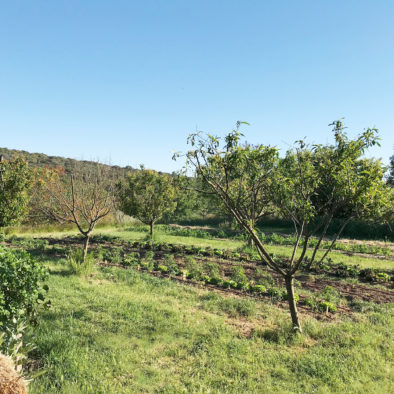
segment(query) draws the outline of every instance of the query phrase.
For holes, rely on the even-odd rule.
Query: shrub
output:
[[[204,266],[204,272],[212,278],[216,278],[220,279],[220,274],[219,265],[215,263],[211,262],[207,262]]]
[[[283,296],[285,292],[279,288],[277,287],[272,287],[268,288],[268,295],[272,298],[270,299],[278,301],[283,300]]]
[[[185,260],[186,261],[185,265],[187,272],[187,276],[185,276],[189,279],[193,279],[200,280],[202,276],[203,272],[203,269],[200,263],[196,262],[194,258],[188,256]]]
[[[231,278],[233,281],[237,283],[237,287],[241,289],[245,289],[247,287],[248,283],[248,279],[243,268],[243,267],[238,266],[233,268]]]
[[[237,282],[236,282],[232,280],[225,280],[224,282],[223,280],[222,286],[225,288],[236,288],[237,286]]]
[[[164,264],[167,268],[169,273],[172,274],[176,274],[179,272],[179,268],[178,265],[175,260],[173,255],[169,255],[169,254],[164,257]]]
[[[327,311],[331,312],[335,312],[337,311],[337,307],[331,302],[325,301],[321,301],[323,302],[320,302],[318,306],[319,306],[319,310],[323,312],[327,312]]]
[[[91,253],[87,253],[85,260],[83,258],[83,250],[80,248],[76,249],[73,249],[68,253],[67,258],[67,262],[72,272],[77,275],[88,275],[91,271],[95,261],[94,255]]]
[[[138,266],[140,262],[140,254],[137,252],[133,252],[131,253],[130,253],[124,257],[122,264],[126,266]]]
[[[321,312],[332,312],[332,313],[337,311],[337,307],[341,300],[340,293],[331,286],[328,286],[322,290],[322,291],[311,296],[305,299],[304,304],[308,306],[313,310],[317,310]]]
[[[219,285],[223,283],[221,282],[223,282],[221,278],[217,277],[212,277],[209,279],[209,283],[215,285]]]
[[[372,268],[368,268],[360,271],[360,277],[367,281],[372,282],[387,282],[390,280],[390,276],[386,273],[382,272],[380,272],[377,270]]]
[[[48,287],[42,283],[47,278],[48,274],[47,269],[25,252],[20,250],[14,250],[0,246],[0,332],[3,332],[3,338],[0,345],[2,351],[6,354],[13,355],[19,352],[22,344],[22,335],[27,327],[37,322],[38,310],[39,306],[49,306],[49,302],[45,298],[45,294],[48,290]]]
[[[267,289],[262,285],[251,285],[249,288],[251,292],[256,293],[262,293],[266,292]]]
[[[159,269],[157,270],[165,273],[169,271],[167,266],[163,265],[159,265],[157,269]]]
[[[273,277],[266,271],[265,271],[260,268],[258,268],[254,277],[256,284],[264,286],[268,288],[269,287],[271,287],[275,285],[275,281]]]

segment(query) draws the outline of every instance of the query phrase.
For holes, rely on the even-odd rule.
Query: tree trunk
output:
[[[153,239],[154,223],[154,221],[151,221],[150,224],[150,235],[151,239]]]
[[[249,237],[248,240],[248,247],[252,249],[253,249],[254,245],[254,241],[252,237]]]
[[[85,235],[83,247],[83,262],[85,262],[87,254],[89,244],[90,234],[89,235]]]
[[[294,289],[294,275],[290,275],[285,277],[285,279],[287,294],[288,301],[293,327],[299,331],[301,334],[302,330],[301,325],[299,321],[298,313],[296,303]]]

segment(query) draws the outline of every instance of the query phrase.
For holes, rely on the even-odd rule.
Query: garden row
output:
[[[282,288],[278,284],[274,277],[261,268],[257,268],[252,278],[248,276],[243,267],[239,265],[235,265],[229,269],[223,269],[220,264],[210,261],[201,262],[191,256],[176,257],[171,254],[165,254],[162,256],[158,256],[151,250],[144,252],[142,257],[142,253],[136,252],[132,252],[122,257],[117,249],[98,248],[94,253],[94,258],[106,264],[114,264],[132,268],[153,273],[159,273],[163,276],[178,278],[184,281],[190,281],[203,285],[208,284],[219,288],[228,289],[235,289],[241,291],[263,296],[268,296],[271,301],[277,302],[287,300],[287,292]],[[332,287],[328,286],[320,292],[307,297],[302,301],[304,305],[310,307],[313,311],[326,312],[333,312],[337,311],[337,307],[344,302],[341,297],[340,293]],[[300,297],[296,293],[296,300],[299,301]]]
[[[180,256],[192,256],[210,258],[239,262],[239,261],[260,263],[259,255],[255,252],[249,251],[221,249],[206,247],[202,247],[147,241],[122,242],[118,237],[99,234],[92,237],[92,243],[96,243],[104,250],[106,255],[105,259],[116,264],[123,264],[127,259],[126,255],[131,248],[134,251],[149,251],[166,253],[170,253]],[[340,278],[357,278],[362,281],[386,284],[394,282],[394,272],[368,268],[361,269],[359,265],[349,265],[341,262],[336,264],[329,258],[319,264],[315,263],[309,271],[318,274],[323,274],[333,276]],[[52,244],[51,248],[45,250],[50,253],[63,255],[67,254],[67,248],[60,245],[73,245],[81,241],[79,237],[68,237],[61,240],[51,239],[26,239],[14,237],[7,240],[11,244],[32,251],[32,250],[43,249]],[[300,268],[308,269],[305,265]],[[108,245],[106,248],[102,245]]]

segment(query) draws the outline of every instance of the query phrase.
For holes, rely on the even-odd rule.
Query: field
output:
[[[243,240],[221,234],[208,234],[200,229],[158,227],[153,244],[146,242],[147,228],[130,226],[98,228],[90,246],[98,263],[87,277],[72,275],[65,258],[68,249],[79,246],[80,240],[74,231],[9,234],[5,241],[9,246],[27,249],[50,268],[49,293],[53,308],[42,312],[40,323],[30,338],[36,345],[29,363],[29,373],[43,372],[30,383],[31,393],[228,392],[390,392],[393,386],[393,268],[393,243],[344,241],[330,254],[332,261],[311,271],[301,271],[298,277],[297,290],[304,334],[292,334],[281,280],[258,261],[254,252],[248,249]],[[268,248],[272,254],[287,256],[291,251],[284,238],[274,238]]]

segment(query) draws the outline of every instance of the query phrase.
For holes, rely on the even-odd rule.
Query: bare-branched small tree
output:
[[[36,207],[35,211],[40,211],[43,215],[51,220],[61,223],[73,223],[84,237],[83,246],[83,260],[85,260],[87,253],[91,234],[98,222],[110,213],[114,207],[114,179],[109,167],[97,164],[88,168],[76,166],[71,171],[67,173],[62,169],[44,169],[40,170],[35,190],[35,196],[34,200]]]

